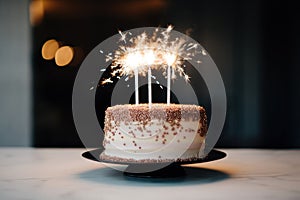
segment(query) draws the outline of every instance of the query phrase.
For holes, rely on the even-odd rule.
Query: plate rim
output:
[[[89,160],[102,163],[114,164],[127,165],[156,165],[173,164],[182,165],[187,164],[191,164],[204,163],[219,160],[224,158],[228,155],[225,152],[220,150],[214,149],[211,150],[206,157],[197,159],[196,160],[186,161],[166,162],[146,162],[148,163],[142,162],[128,162],[116,161],[100,159],[101,158],[96,159],[94,155],[91,153],[97,153],[99,156],[104,150],[104,148],[97,148],[95,149],[86,151],[81,154],[82,157]]]

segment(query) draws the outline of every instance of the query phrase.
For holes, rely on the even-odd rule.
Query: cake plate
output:
[[[166,178],[177,177],[186,175],[184,168],[180,165],[186,164],[190,164],[203,163],[218,160],[226,157],[226,153],[215,149],[211,150],[209,154],[204,158],[194,160],[190,161],[170,162],[150,163],[127,162],[107,160],[100,159],[99,156],[103,151],[105,149],[98,148],[100,149],[96,149],[89,151],[87,151],[82,154],[83,157],[89,160],[100,162],[115,164],[128,165],[126,169],[123,174],[130,177],[149,178]]]

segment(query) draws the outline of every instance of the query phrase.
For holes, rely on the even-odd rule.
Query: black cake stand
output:
[[[166,162],[162,163],[144,163],[130,162],[126,162],[106,160],[100,159],[99,156],[103,151],[103,149],[94,149],[96,150],[87,151],[82,154],[83,157],[90,160],[98,162],[110,163],[114,164],[129,165],[123,173],[124,175],[132,177],[147,178],[166,178],[177,177],[186,175],[184,169],[181,165],[185,164],[189,164],[202,163],[218,160],[226,157],[226,153],[215,149],[211,150],[209,154],[205,158],[188,161],[177,162],[167,163]]]

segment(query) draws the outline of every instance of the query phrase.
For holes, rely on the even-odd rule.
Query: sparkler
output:
[[[149,106],[151,106],[152,100],[152,88],[151,84],[152,72],[151,74],[152,69],[158,70],[162,69],[167,71],[167,104],[170,104],[171,80],[176,78],[175,72],[176,72],[187,81],[189,81],[189,76],[184,71],[182,67],[184,62],[191,60],[196,53],[206,54],[204,50],[197,51],[199,45],[195,43],[189,43],[183,38],[170,39],[170,34],[173,29],[172,25],[165,29],[157,29],[150,35],[143,33],[134,37],[130,32],[123,32],[119,31],[120,37],[121,35],[119,42],[125,43],[118,48],[114,53],[108,53],[106,56],[106,61],[112,61],[111,70],[112,68],[111,76],[118,76],[116,77],[126,76],[126,80],[130,77],[134,76],[135,80],[135,103],[139,105],[138,80],[138,75],[144,76],[148,75],[148,98]],[[102,81],[103,84],[114,82],[109,78]]]
[[[171,66],[173,66],[173,65],[176,60],[176,55],[168,53],[166,54],[165,55],[165,59],[167,63],[167,103],[169,106],[170,102],[170,97],[171,81]],[[172,70],[173,72],[173,69]]]
[[[152,86],[151,77],[152,79],[151,67],[153,64],[155,60],[155,56],[153,50],[147,50],[149,51],[145,52],[144,57],[145,60],[144,61],[146,65],[148,68],[148,99],[149,107],[151,107],[152,101]]]

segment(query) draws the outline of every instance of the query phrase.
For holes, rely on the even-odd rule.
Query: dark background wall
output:
[[[153,0],[131,0],[127,1],[117,0],[104,1],[88,0],[84,1],[74,0],[44,0],[43,8],[44,12],[42,20],[38,23],[32,26],[32,47],[34,124],[33,145],[39,147],[78,147],[82,146],[74,126],[71,107],[73,83],[82,58],[72,66],[58,67],[54,61],[46,61],[41,56],[41,48],[45,41],[53,38],[65,45],[70,45],[81,49],[84,57],[97,45],[108,37],[116,34],[118,29],[125,30],[133,28],[149,26],[165,26],[170,23],[174,25],[176,31],[187,32],[207,50],[219,68],[226,86],[228,106],[227,118],[223,132],[217,146],[222,147],[296,148],[300,148],[299,107],[298,103],[300,99],[299,80],[300,49],[299,44],[299,16],[296,4],[291,1],[261,1],[257,0],[247,1],[240,1],[236,0],[222,1],[213,0],[207,1]],[[98,109],[99,122],[103,125],[101,118],[105,109],[109,104],[107,99]],[[113,86],[98,90],[108,94]],[[209,107],[209,101],[204,101],[203,105]]]

